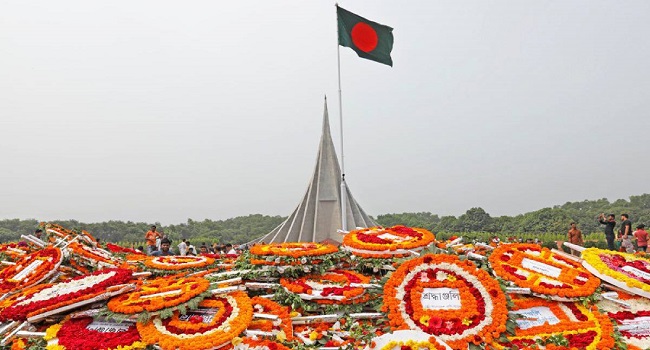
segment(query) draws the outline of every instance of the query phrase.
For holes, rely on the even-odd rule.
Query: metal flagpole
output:
[[[340,48],[338,40],[338,10],[337,12],[337,54],[338,76],[338,86],[339,108],[340,130],[341,154],[341,201],[341,220],[342,230],[345,231],[347,230],[347,193],[345,181],[344,154],[344,149],[343,126],[342,105],[341,82]],[[338,4],[334,5],[339,9],[338,8]]]

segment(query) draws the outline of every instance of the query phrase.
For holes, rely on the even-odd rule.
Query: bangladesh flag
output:
[[[337,6],[338,28],[339,45],[352,48],[360,57],[392,66],[392,60],[390,56],[393,45],[393,39],[392,28],[366,19]]]

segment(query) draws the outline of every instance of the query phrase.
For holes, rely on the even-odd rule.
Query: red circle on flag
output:
[[[352,28],[351,35],[352,40],[355,46],[362,51],[367,53],[375,49],[378,43],[378,36],[374,28],[366,23],[359,22]]]

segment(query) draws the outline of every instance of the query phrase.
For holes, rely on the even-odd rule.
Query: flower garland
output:
[[[124,247],[111,243],[106,243],[106,248],[110,251],[114,253],[121,253],[139,255],[143,255],[145,254],[141,252],[134,249]]]
[[[338,248],[332,244],[328,244],[308,242],[296,242],[292,243],[257,244],[250,248],[250,252],[255,255],[266,256],[270,255],[277,256],[286,256],[296,258],[307,256],[315,256],[329,254],[337,252]]]
[[[111,259],[112,257],[99,250],[92,249],[82,244],[75,242],[71,242],[67,247],[72,253],[87,259],[93,263],[101,266],[102,262],[106,266],[115,267],[119,264]]]
[[[150,256],[142,261],[145,267],[152,269],[156,272],[169,273],[175,273],[186,270],[205,268],[215,263],[215,259],[204,256]]]
[[[623,311],[611,313],[607,315],[616,322],[619,327],[631,326],[632,329],[619,330],[624,340],[628,345],[632,345],[642,349],[646,349],[650,347],[650,329],[644,328],[634,329],[635,324],[640,324],[643,328],[643,326],[647,327],[647,323],[641,320],[649,318],[650,316],[650,310],[636,310],[635,312],[627,311]]]
[[[247,337],[242,339],[241,338],[241,342],[236,342],[239,344],[234,345],[233,350],[289,350],[289,348],[279,343],[267,340],[261,339],[255,339]]]
[[[77,234],[74,231],[67,229],[57,224],[41,222],[38,227],[42,229],[48,234],[53,234],[61,238],[65,238],[67,236],[73,236]]]
[[[441,343],[436,337],[420,331],[410,330],[402,330],[389,333],[387,333],[372,339],[367,349],[370,350],[451,350],[451,348],[445,344]]]
[[[631,294],[621,292],[617,292],[617,299],[626,303],[628,307],[624,307],[619,304],[607,299],[603,299],[596,304],[600,310],[606,312],[610,318],[616,322],[623,341],[628,344],[628,349],[645,349],[650,348],[650,330],[646,319],[650,318],[650,299]]]
[[[354,255],[366,258],[388,258],[408,256],[410,254],[407,250],[419,250],[431,244],[435,239],[435,235],[426,229],[418,228],[411,228],[403,226],[394,226],[389,228],[375,227],[350,231],[343,239],[343,247],[347,250],[352,251]]]
[[[429,334],[435,335],[455,349],[466,348],[469,343],[477,344],[488,343],[505,331],[505,326],[508,316],[506,306],[506,298],[497,281],[490,277],[486,271],[479,269],[470,261],[460,261],[458,257],[447,255],[427,255],[404,262],[391,276],[384,287],[383,311],[388,313],[390,325],[393,330],[408,329],[421,330]]]
[[[202,348],[211,348],[223,346],[228,343],[246,329],[252,318],[252,310],[251,301],[246,293],[238,291],[219,297],[215,297],[203,300],[199,305],[200,309],[184,315],[175,312],[172,318],[165,320],[157,318],[147,324],[137,323],[138,330],[144,342],[148,344],[157,344],[164,350],[185,350],[196,349],[198,345]]]
[[[323,344],[324,347],[346,348],[351,345],[355,344],[355,339],[343,336],[346,334],[341,333],[340,323],[323,322],[314,323],[305,325],[298,325],[294,327],[294,333],[307,345],[312,345],[315,343]]]
[[[115,285],[126,283],[131,279],[132,273],[130,270],[122,269],[108,269],[98,271],[89,275],[80,276],[70,280],[53,284],[47,284],[31,287],[18,294],[11,297],[7,302],[9,306],[3,309],[0,313],[0,321],[13,320],[24,320],[35,315],[93,298],[105,293],[108,288]]]
[[[202,277],[187,277],[169,276],[167,277],[161,277],[144,282],[134,291],[114,297],[107,304],[109,310],[116,313],[127,314],[134,314],[146,311],[152,312],[179,305],[187,302],[191,299],[198,296],[208,290],[210,282]]]
[[[576,261],[570,259],[534,244],[503,244],[496,247],[488,259],[495,274],[499,277],[512,282],[519,287],[528,288],[534,293],[570,298],[586,297],[594,293],[600,284],[600,280],[591,274]]]
[[[291,341],[294,339],[292,322],[288,307],[283,306],[271,300],[260,297],[255,297],[251,299],[253,311],[257,313],[271,314],[280,317],[277,321],[262,319],[253,319],[248,329],[253,330],[257,330],[269,332],[276,331],[274,333],[283,335],[277,336],[278,340],[287,341]]]
[[[517,325],[514,336],[508,336],[510,343],[500,343],[496,342],[492,345],[502,349],[506,347],[530,348],[532,345],[542,343],[547,345],[547,349],[565,349],[606,350],[613,349],[615,341],[612,335],[614,331],[613,324],[606,314],[601,314],[595,306],[588,308],[579,303],[564,303],[551,301],[539,298],[515,297],[513,301],[514,307],[511,312],[521,316],[516,321]],[[563,337],[568,343],[567,347],[552,343],[552,338]]]
[[[355,286],[355,284],[369,284],[372,279],[357,272],[345,270],[335,270],[321,275],[309,275],[295,279],[284,278],[280,279],[280,284],[289,292],[300,295],[304,299],[310,300],[313,299],[320,304],[347,304],[368,301],[364,298],[361,298],[365,292],[364,286]]]
[[[0,253],[3,254],[12,259],[20,259],[26,254],[30,251],[29,245],[23,244],[20,245],[16,243],[7,243],[3,244],[0,244]]]
[[[41,250],[25,256],[16,262],[16,264],[8,267],[0,272],[0,294],[17,292],[24,288],[40,283],[55,271],[62,261],[62,252],[57,248],[45,248]]]
[[[47,329],[44,339],[48,341],[47,350],[142,350],[146,348],[146,344],[141,341],[135,323],[123,323],[119,329],[113,329],[100,325],[94,325],[94,320],[90,317],[74,318],[67,317],[62,323],[51,326]]]
[[[607,281],[621,283],[631,289],[631,292],[647,297],[650,292],[650,260],[637,255],[594,248],[589,248],[581,252],[585,267],[595,274],[604,279],[610,278],[616,281]]]
[[[332,256],[339,251],[335,245],[309,242],[296,242],[292,243],[257,244],[250,248],[250,263],[253,265],[265,265],[278,266],[297,265],[318,264],[324,259]]]

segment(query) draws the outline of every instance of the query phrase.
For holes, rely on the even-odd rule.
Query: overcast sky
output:
[[[336,17],[333,1],[0,1],[0,218],[75,219],[92,223],[112,219],[172,223],[209,218],[216,220],[254,213],[289,216],[301,199],[314,168],[323,112],[323,98],[327,94],[335,145],[339,148]],[[567,202],[607,197],[610,201],[648,192],[650,131],[650,1],[378,1],[340,1],[343,8],[394,28],[393,68],[357,57],[351,49],[341,47],[346,178],[354,196],[368,214],[427,211],[443,215],[459,215],[478,205],[494,216],[513,215]]]

